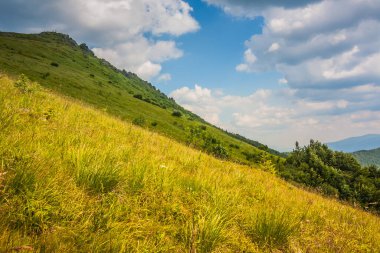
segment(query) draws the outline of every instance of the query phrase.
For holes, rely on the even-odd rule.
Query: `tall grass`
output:
[[[15,86],[15,82],[5,77],[0,77],[0,187],[0,253],[29,247],[36,252],[253,252],[280,250],[294,252],[376,252],[380,250],[380,225],[379,218],[370,214],[291,186],[273,175],[257,169],[219,160],[179,144],[174,141],[118,120],[84,105],[38,89],[28,93]]]
[[[204,214],[200,214],[196,216],[191,220],[187,222],[185,231],[183,231],[182,237],[188,248],[188,251],[192,253],[198,252],[203,253],[207,253],[212,252],[220,245],[227,241],[227,230],[228,226],[231,222],[230,218],[221,210],[211,209],[213,210],[209,210]]]
[[[292,237],[299,233],[302,217],[296,217],[290,210],[274,209],[267,209],[263,208],[265,209],[259,211],[256,215],[251,218],[254,219],[250,221],[247,228],[247,232],[251,239],[262,247],[266,247],[271,249],[276,248],[281,248],[285,249]]]

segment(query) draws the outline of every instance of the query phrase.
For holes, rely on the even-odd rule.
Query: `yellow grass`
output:
[[[380,221],[379,217],[295,187],[267,172],[216,159],[201,152],[182,145],[172,140],[124,122],[80,103],[58,96],[40,88],[35,84],[27,84],[31,91],[23,93],[19,88],[15,88],[14,81],[4,76],[0,76],[0,253],[23,247],[43,252],[278,252],[380,252]]]

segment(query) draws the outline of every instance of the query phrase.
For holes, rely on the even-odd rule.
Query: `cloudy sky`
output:
[[[296,140],[305,144],[311,138],[326,142],[369,133],[380,133],[380,2],[376,0],[266,0],[91,0],[0,0],[0,31],[26,32],[55,31],[67,33],[79,42],[86,42],[98,56],[108,60],[118,67],[135,72],[143,78],[150,81],[176,100],[180,104],[220,127],[239,133],[281,150],[291,149]]]

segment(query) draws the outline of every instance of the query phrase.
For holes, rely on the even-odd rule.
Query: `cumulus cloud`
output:
[[[177,47],[173,40],[166,41],[161,39],[161,35],[179,36],[199,29],[198,23],[191,15],[192,8],[184,0],[110,0],[106,1],[100,0],[59,0],[47,2],[43,0],[20,0],[16,1],[0,1],[0,30],[7,28],[13,31],[26,32],[40,32],[46,30],[56,30],[60,32],[68,33],[75,38],[86,42],[95,47],[95,52],[98,56],[103,57],[119,67],[138,72],[144,78],[149,79],[160,74],[162,62],[180,57],[182,53]]]
[[[370,132],[378,132],[380,128],[380,105],[379,99],[380,75],[380,6],[377,0],[364,0],[278,1],[274,0],[264,1],[232,0],[204,0],[208,3],[219,7],[231,15],[250,18],[262,16],[265,21],[263,26],[262,33],[254,35],[245,42],[245,50],[241,62],[236,64],[236,71],[252,73],[274,71],[278,72],[284,77],[277,81],[284,89],[277,91],[277,99],[282,98],[287,101],[282,104],[267,102],[266,106],[270,108],[285,108],[292,109],[293,115],[288,115],[281,120],[284,128],[292,125],[295,129],[293,139],[305,133],[309,137],[315,136],[320,139],[331,137],[336,139],[338,135],[364,134]],[[260,118],[238,111],[235,114],[235,121],[241,125],[258,126]],[[276,119],[261,119],[264,125],[271,125]],[[303,125],[307,126],[315,132],[303,130]],[[365,115],[365,120],[359,120],[361,114]],[[291,137],[291,129],[285,133]]]
[[[321,96],[325,96],[323,100],[311,100],[307,95],[304,99],[297,89],[281,88],[272,90],[266,89],[259,89],[246,96],[232,96],[198,85],[192,88],[186,87],[179,88],[170,94],[179,104],[199,115],[210,122],[230,131],[237,132],[253,139],[261,141],[273,147],[283,150],[289,149],[293,144],[297,140],[305,144],[312,138],[324,141],[342,138],[351,135],[359,135],[369,132],[377,132],[380,126],[380,112],[374,108],[380,109],[380,102],[378,98],[380,94],[380,87],[372,84],[368,84],[357,87],[340,89],[341,97],[326,96],[330,90],[319,90]],[[367,102],[362,103],[365,97]]]
[[[176,43],[173,41],[157,41],[153,42],[148,40],[142,36],[140,36],[125,43],[118,44],[110,48],[94,48],[93,50],[95,54],[110,61],[119,68],[124,68],[134,72],[143,78],[148,80],[156,76],[160,73],[161,69],[160,63],[172,59],[176,59],[182,56],[183,52],[176,47]]]
[[[257,14],[258,5],[262,7],[259,14],[264,16],[265,22],[262,34],[255,35],[246,42],[246,49],[243,62],[237,65],[236,70],[245,72],[278,71],[284,74],[289,86],[296,88],[314,87],[312,88],[328,87],[332,88],[351,87],[370,82],[379,83],[380,79],[380,50],[380,6],[376,0],[294,1],[300,3],[295,6],[289,5],[285,2],[275,1],[265,1],[265,4],[250,4],[246,1],[234,1],[212,0],[210,3],[232,10],[236,8],[244,8],[246,13]],[[254,61],[246,58],[247,52],[255,56]],[[244,15],[239,12],[232,12],[235,15]],[[345,11],[340,11],[343,5]]]
[[[311,3],[320,2],[320,0],[304,0],[300,1],[290,0],[269,0],[263,1],[241,0],[203,0],[206,2],[213,5],[217,6],[221,8],[226,12],[238,16],[255,17],[262,14],[261,13],[269,8],[275,7],[290,8],[294,8],[306,6]]]
[[[169,73],[163,73],[165,74],[161,74],[157,79],[159,81],[164,81],[162,82],[170,81],[172,77],[171,76]]]

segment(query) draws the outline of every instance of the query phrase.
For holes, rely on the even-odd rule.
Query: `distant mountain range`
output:
[[[365,166],[372,165],[377,165],[380,169],[380,148],[376,148],[378,149],[369,150],[365,150],[359,151],[352,153],[357,160],[363,165]]]
[[[338,151],[348,152],[350,153],[358,151],[367,150],[372,150],[378,148],[380,148],[380,134],[369,134],[363,136],[353,137],[334,142],[329,143],[325,143],[332,149]]]

